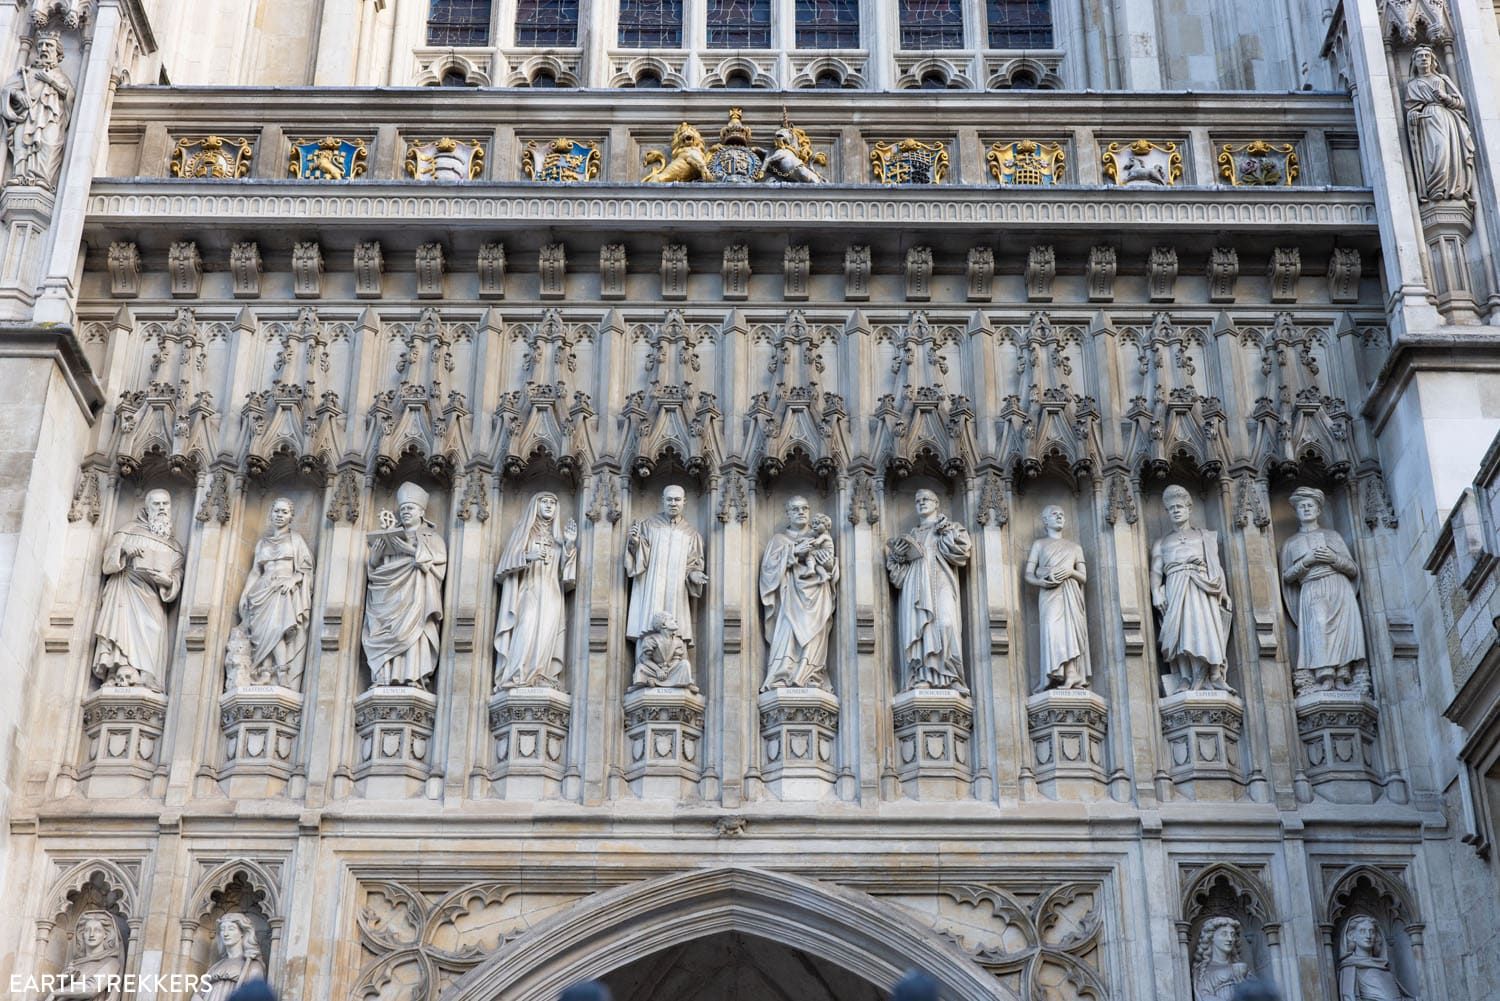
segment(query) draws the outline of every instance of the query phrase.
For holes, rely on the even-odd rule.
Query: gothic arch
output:
[[[725,866],[672,874],[594,895],[509,943],[446,991],[445,1001],[552,1001],[570,983],[590,979],[681,942],[721,932],[736,931],[782,943],[835,964],[885,990],[891,990],[906,968],[922,967],[940,980],[944,997],[957,1001],[1016,1001],[998,981],[954,945],[863,894],[785,873]]]

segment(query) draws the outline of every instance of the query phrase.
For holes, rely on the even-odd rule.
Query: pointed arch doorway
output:
[[[651,1001],[721,1001],[726,995],[694,991],[693,970],[721,980],[748,966],[764,967],[765,994],[744,993],[737,1001],[783,1001],[783,996],[770,992],[786,984],[810,984],[809,991],[852,989],[849,1000],[884,999],[907,968],[928,970],[941,984],[943,1001],[1019,1001],[992,976],[948,940],[870,896],[806,878],[760,869],[726,866],[677,873],[597,893],[511,941],[444,992],[442,1001],[555,1001],[567,985],[602,978],[618,991],[617,1001],[633,1001],[630,990]],[[823,1001],[816,992],[786,995],[802,1001]],[[654,994],[653,989],[680,991],[678,995]],[[846,1001],[846,996],[835,994],[830,1001]]]

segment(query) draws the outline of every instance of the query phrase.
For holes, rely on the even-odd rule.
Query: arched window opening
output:
[[[920,89],[947,89],[949,85],[948,79],[942,71],[933,69],[923,74],[919,82]]]
[[[1016,90],[1028,90],[1039,89],[1039,82],[1035,75],[1028,71],[1022,70],[1011,75],[1008,88]]]
[[[465,87],[470,86],[467,76],[462,70],[455,68],[450,68],[444,72],[440,82],[440,86],[445,87]]]
[[[796,0],[796,44],[797,48],[856,49],[860,47],[860,26],[858,0]]]
[[[753,86],[753,82],[750,76],[745,72],[741,70],[736,70],[727,75],[724,80],[723,86],[728,89],[748,89]]]
[[[963,48],[964,43],[963,0],[899,0],[901,47],[906,50],[921,50]]]
[[[683,0],[620,0],[618,27],[618,43],[623,48],[680,48],[682,44],[683,18]]]
[[[515,25],[515,45],[529,47],[572,47],[577,45],[579,8],[577,0],[518,0]]]
[[[540,69],[530,78],[530,85],[534,88],[555,88],[559,86],[558,80],[553,72],[548,69]]]
[[[634,86],[639,89],[659,89],[663,87],[663,81],[661,76],[653,70],[644,70],[635,78]]]
[[[1051,49],[1054,43],[1051,7],[1051,0],[987,0],[988,44],[991,49]],[[1019,84],[1013,81],[1012,88],[1021,89]]]
[[[427,23],[427,45],[432,46],[468,47],[488,45],[490,40],[491,0],[432,0]]]
[[[819,72],[814,81],[814,89],[842,89],[844,82],[842,76],[836,71],[830,69]]]
[[[710,48],[769,48],[771,40],[771,0],[707,0],[707,43]]]

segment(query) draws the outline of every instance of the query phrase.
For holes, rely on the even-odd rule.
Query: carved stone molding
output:
[[[509,688],[496,692],[489,701],[488,716],[494,751],[491,774],[499,794],[507,799],[536,800],[557,794],[564,775],[563,753],[566,745],[571,709],[571,698],[565,693],[553,688]]]
[[[832,693],[821,689],[773,688],[760,694],[758,701],[762,757],[762,779],[778,798],[785,800],[814,800],[824,797],[832,790],[836,775],[834,748],[838,727],[839,701]]]

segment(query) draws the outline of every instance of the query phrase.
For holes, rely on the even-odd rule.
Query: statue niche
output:
[[[153,692],[163,692],[170,662],[170,632],[168,607],[178,599],[183,582],[185,559],[183,547],[173,536],[172,497],[167,490],[159,488],[148,491],[134,520],[114,532],[104,550],[102,568],[106,579],[100,597],[100,608],[94,631],[96,642],[91,672],[106,686],[142,688]]]
[[[268,510],[266,531],[255,544],[251,564],[237,607],[239,619],[228,640],[225,664],[226,692],[253,685],[272,685],[300,692],[311,613],[314,563],[312,553],[305,539],[293,526],[297,508],[289,497],[275,497]]]
[[[886,542],[885,567],[891,586],[898,591],[896,610],[900,691],[923,689],[949,689],[963,696],[968,694],[962,644],[963,622],[958,572],[969,563],[973,544],[967,529],[941,512],[939,496],[933,489],[921,488],[915,494],[916,523],[908,530]]]
[[[1214,690],[1234,693],[1227,679],[1231,602],[1221,561],[1217,533],[1192,525],[1193,504],[1191,495],[1183,486],[1171,485],[1163,492],[1162,501],[1173,531],[1154,542],[1151,552],[1151,600],[1160,616],[1158,641],[1164,665],[1169,669],[1162,681],[1167,695],[1182,691]]]
[[[446,544],[433,522],[426,517],[430,497],[427,491],[408,481],[396,490],[397,512],[381,511],[378,530],[368,533],[368,574],[362,642],[374,687],[407,686],[430,691],[437,666],[439,650],[439,629],[443,614],[443,586],[447,564]]]

